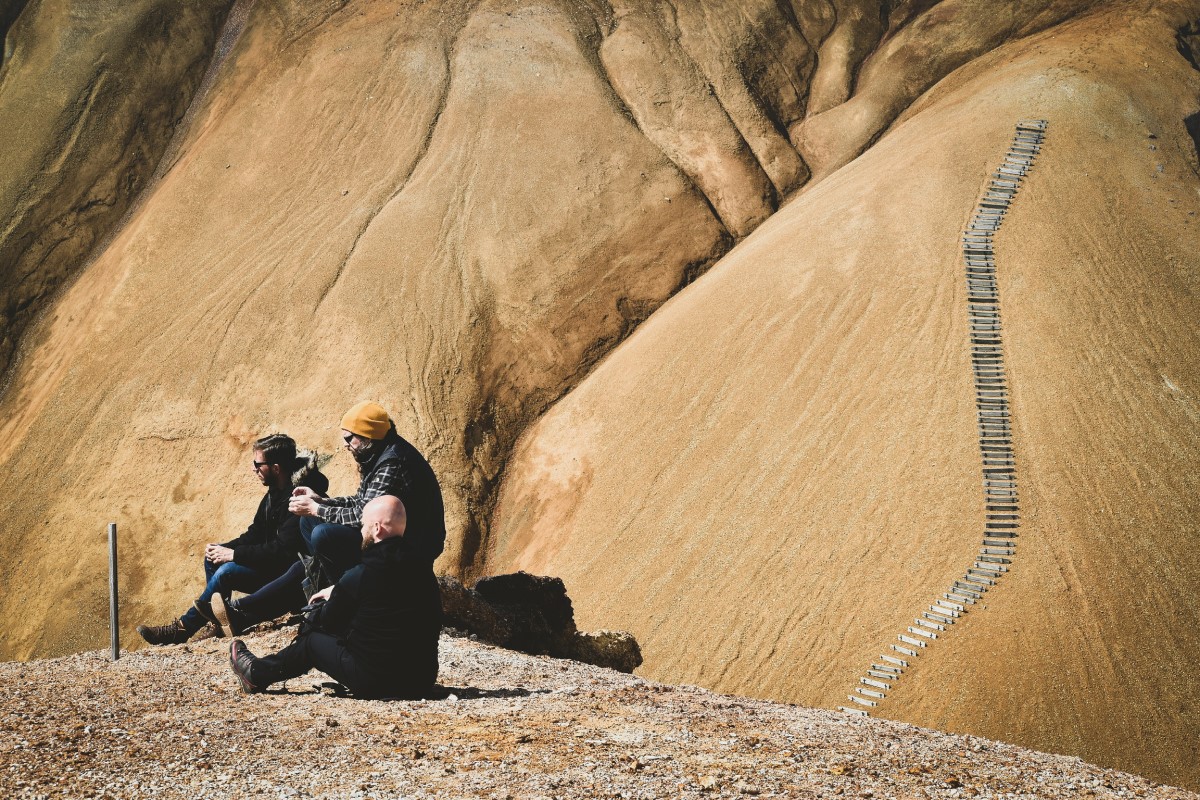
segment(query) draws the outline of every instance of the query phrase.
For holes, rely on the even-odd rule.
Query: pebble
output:
[[[440,681],[449,691],[445,701],[363,701],[337,697],[321,689],[323,675],[294,681],[277,693],[247,696],[237,689],[221,639],[133,652],[113,664],[100,651],[44,661],[0,664],[0,797],[222,798],[236,796],[313,800],[324,798],[860,797],[865,798],[1161,798],[1200,800],[1198,795],[1068,758],[876,719],[849,721],[838,712],[719,695],[693,687],[673,687],[575,662],[524,655],[460,638],[443,637]],[[291,639],[290,630],[251,633],[246,642],[257,654],[279,649]]]

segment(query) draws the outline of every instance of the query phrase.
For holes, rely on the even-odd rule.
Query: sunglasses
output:
[[[274,462],[266,462],[252,461],[253,465],[256,470],[260,469],[265,466],[269,466]]]

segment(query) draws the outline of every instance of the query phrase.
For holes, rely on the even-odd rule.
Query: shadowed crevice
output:
[[[7,35],[10,28],[22,12],[27,4],[28,0],[0,0],[0,79],[3,79],[3,67],[10,54],[10,44],[7,39]]]
[[[43,309],[78,276],[119,230],[153,181],[153,175],[199,84],[231,2],[219,2],[176,15],[154,1],[116,10],[73,15],[50,3],[0,2],[0,29],[5,35],[5,56],[0,71],[0,128],[20,121],[36,134],[3,151],[3,166],[19,179],[0,192],[0,214],[9,221],[0,240],[0,263],[5,274],[0,293],[0,372],[9,373],[24,333]],[[51,61],[68,99],[62,100],[41,91],[42,61]],[[106,54],[94,63],[80,52],[83,43]]]

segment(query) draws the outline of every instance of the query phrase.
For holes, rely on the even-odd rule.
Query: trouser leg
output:
[[[253,593],[239,600],[236,605],[237,611],[243,615],[243,625],[251,625],[277,618],[287,613],[297,611],[305,605],[306,599],[301,587],[304,576],[304,568],[301,562],[297,561],[280,576]]]
[[[233,591],[252,592],[260,588],[267,582],[268,578],[258,571],[232,562],[216,565],[206,559],[204,563],[207,580],[205,587],[193,606],[180,618],[188,635],[193,634],[209,621],[201,609],[210,614],[210,603],[213,593],[220,592],[225,598]]]
[[[313,517],[304,517],[301,521],[301,534],[310,552],[318,561],[330,582],[335,583],[345,571],[361,562],[362,537],[360,528],[323,522]]]
[[[332,635],[317,630],[299,636],[289,645],[277,653],[257,659],[251,669],[251,682],[264,689],[271,684],[300,676],[312,669],[319,670],[346,686],[353,694],[365,696],[377,696],[381,693],[370,675],[364,673],[354,655]]]

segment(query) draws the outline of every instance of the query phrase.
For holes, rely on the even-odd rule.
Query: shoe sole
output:
[[[224,599],[220,593],[214,593],[211,598],[210,604],[217,622],[224,636],[230,638],[240,635],[240,631],[234,631]]]
[[[248,678],[244,676],[238,668],[236,660],[237,652],[237,646],[242,643],[236,640],[230,644],[230,660],[231,668],[240,685],[242,691],[246,694],[258,693],[259,689],[250,682]]]

